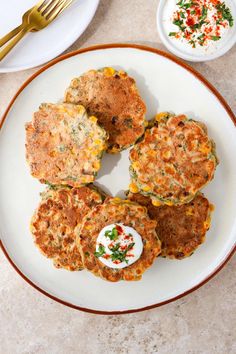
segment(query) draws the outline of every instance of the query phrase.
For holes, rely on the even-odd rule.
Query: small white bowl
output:
[[[209,61],[217,58],[223,55],[232,48],[236,41],[236,5],[235,0],[227,0],[226,3],[230,8],[234,19],[234,23],[233,27],[229,30],[224,39],[222,39],[221,44],[217,42],[218,48],[212,52],[207,52],[207,49],[204,53],[200,53],[194,48],[189,47],[185,49],[183,45],[180,45],[180,42],[169,37],[167,31],[164,26],[164,21],[168,21],[165,12],[167,10],[166,5],[176,4],[176,0],[160,0],[157,11],[157,18],[156,16],[157,24],[157,29],[161,40],[168,50],[177,56],[183,59],[190,61],[196,62]]]

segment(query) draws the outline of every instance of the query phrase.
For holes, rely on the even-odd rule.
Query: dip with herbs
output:
[[[137,261],[140,257],[142,253],[143,249],[143,244],[141,236],[137,232],[136,230],[131,227],[120,224],[112,224],[103,228],[100,232],[97,239],[95,256],[103,263],[107,266],[111,268],[124,268],[132,264]]]
[[[226,37],[227,33],[234,24],[234,19],[230,9],[224,1],[216,0],[176,0],[174,1],[167,1],[164,19],[166,30],[170,38],[178,42],[183,46],[199,50],[212,51],[217,48],[218,42],[220,42]],[[168,25],[167,22],[167,17],[168,19]]]

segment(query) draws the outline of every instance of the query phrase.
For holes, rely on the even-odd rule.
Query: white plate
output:
[[[236,193],[236,165],[233,157],[236,150],[236,131],[233,121],[233,113],[217,92],[199,75],[183,64],[175,62],[173,58],[156,50],[135,46],[115,45],[110,47],[102,46],[70,54],[58,59],[40,71],[23,86],[14,99],[5,119],[0,138],[0,219],[2,243],[5,251],[12,263],[26,280],[51,297],[70,306],[90,311],[105,312],[134,311],[168,302],[192,290],[210,278],[226,261],[234,250],[236,229],[235,211]],[[208,232],[206,242],[189,258],[181,261],[158,258],[155,263],[144,275],[140,282],[129,282],[109,283],[94,276],[87,271],[77,272],[70,272],[53,268],[51,261],[42,256],[34,244],[29,229],[30,218],[39,201],[39,192],[45,188],[35,179],[31,177],[25,159],[25,138],[24,123],[31,120],[32,114],[38,107],[41,102],[56,102],[63,97],[63,93],[72,78],[91,68],[110,66],[127,70],[136,80],[141,93],[148,107],[148,119],[158,111],[170,110],[179,113],[185,113],[206,123],[211,137],[216,141],[218,154],[221,161],[213,181],[205,190],[206,195],[216,206],[210,231]],[[121,155],[106,155],[103,160],[103,165],[98,181],[100,185],[105,185],[113,195],[117,195],[129,185],[128,165],[128,151],[124,151]]]
[[[93,17],[99,3],[99,0],[74,0],[73,4],[67,9],[51,24],[46,28],[36,33],[29,33],[0,63],[0,72],[10,72],[22,70],[38,66],[43,64],[56,57],[68,48],[86,29]],[[37,0],[26,0],[22,1],[16,0],[9,0],[5,1],[1,1],[1,14],[6,14],[1,17],[0,38],[20,24],[21,24],[22,14],[37,3]]]

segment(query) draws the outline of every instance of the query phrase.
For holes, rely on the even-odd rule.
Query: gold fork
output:
[[[29,10],[23,15],[22,24],[1,39],[0,40],[0,46],[4,45],[8,41],[15,36],[10,43],[5,46],[0,53],[0,62],[11,50],[25,35],[27,33],[31,31],[38,31],[44,28],[50,24],[57,16],[71,4],[73,0],[43,0]]]

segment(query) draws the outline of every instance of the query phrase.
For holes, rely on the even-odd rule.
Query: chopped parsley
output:
[[[102,257],[105,253],[105,247],[101,244],[99,244],[98,251],[94,252],[95,257],[100,258],[98,257]]]
[[[224,2],[222,3],[220,3],[216,5],[216,9],[218,10],[218,14],[221,15],[223,21],[224,20],[228,21],[230,27],[232,27],[234,23],[234,20],[230,10],[226,5]]]
[[[171,32],[170,31],[169,36],[174,36],[175,37],[177,33],[178,32]]]
[[[123,252],[120,248],[120,243],[118,243],[113,247],[109,249],[112,251],[111,258],[113,262],[119,260],[117,261],[123,262],[125,261],[128,265],[128,260],[126,258],[128,251],[132,249],[135,244],[134,242],[130,244],[129,244],[125,250]]]
[[[48,181],[46,179],[45,184],[47,184],[47,185],[50,189],[55,190],[57,189],[57,186],[52,184]]]
[[[222,38],[219,36],[211,36],[211,38],[213,41],[217,41]]]
[[[179,27],[180,30],[183,31],[185,30],[186,26],[183,25],[184,21],[183,23],[183,20],[181,20],[177,19],[173,21],[173,24]]]
[[[208,10],[208,8],[207,7],[203,5],[202,9],[202,13],[200,18],[201,20],[205,20],[207,16]]]
[[[115,226],[112,230],[109,230],[105,231],[105,236],[110,238],[110,240],[117,240],[118,238],[118,232]]]

